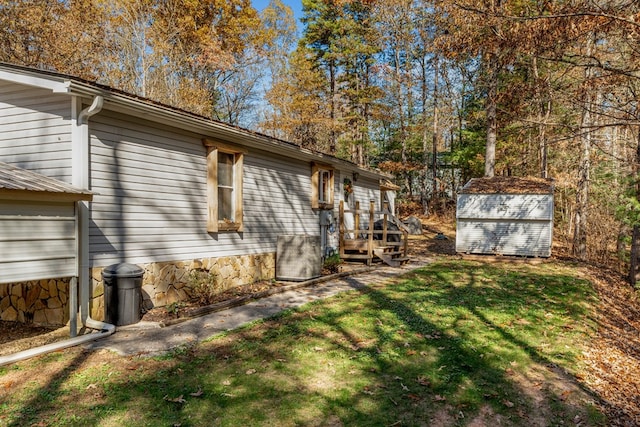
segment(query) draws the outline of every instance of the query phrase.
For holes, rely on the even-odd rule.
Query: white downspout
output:
[[[2,366],[51,352],[78,345],[111,335],[115,332],[115,325],[95,320],[90,317],[89,312],[90,279],[89,274],[89,213],[88,202],[80,201],[76,203],[77,215],[77,270],[79,285],[75,277],[71,279],[69,300],[70,308],[70,325],[76,328],[76,306],[78,285],[80,289],[80,312],[83,326],[101,331],[97,333],[91,333],[74,337],[76,331],[72,329],[72,338],[62,341],[0,357],[0,366]],[[72,122],[77,117],[73,126],[72,143],[72,184],[83,189],[89,189],[89,148],[90,144],[88,126],[88,119],[100,111],[103,104],[103,96],[96,96],[91,106],[75,114],[81,105],[81,99],[75,98],[72,104]]]
[[[80,312],[81,320],[84,326],[94,329],[115,331],[116,326],[91,319],[89,311],[89,303],[91,282],[89,275],[89,207],[87,201],[79,201],[78,206],[78,265]],[[90,189],[90,139],[88,123],[89,118],[101,111],[104,101],[102,96],[96,96],[91,105],[78,113],[73,140],[72,157],[72,184],[83,189]],[[81,101],[78,97],[74,104],[76,112],[81,105]]]
[[[78,202],[74,202],[74,214],[75,236],[74,242],[76,259],[75,268],[75,274],[71,279],[69,285],[69,298],[68,300],[70,337],[76,337],[78,329],[77,326],[78,302],[78,282],[77,278],[79,273],[78,268],[79,246],[78,242],[79,238],[79,227]]]
[[[78,248],[78,269],[80,301],[80,314],[83,325],[89,328],[100,330],[108,336],[115,331],[115,325],[95,320],[90,317],[89,308],[89,302],[91,282],[89,275],[89,207],[87,201],[79,201],[78,206]],[[77,117],[76,127],[79,133],[77,141],[74,137],[73,158],[73,184],[84,189],[90,189],[90,139],[88,123],[88,119],[101,111],[104,100],[102,96],[96,96],[91,105],[80,112]],[[81,105],[81,99],[76,99],[77,103]]]

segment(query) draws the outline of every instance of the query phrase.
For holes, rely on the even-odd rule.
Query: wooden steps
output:
[[[393,267],[398,267],[408,261],[409,259],[408,257],[400,256],[404,253],[400,251],[391,250],[395,247],[387,246],[381,246],[373,249],[373,253],[384,262],[389,265]]]
[[[398,222],[388,209],[387,203],[380,212],[374,212],[374,202],[371,201],[369,211],[361,210],[358,201],[354,210],[345,210],[344,203],[341,200],[339,215],[339,237],[340,257],[345,260],[364,260],[370,266],[374,259],[378,259],[391,266],[397,267],[409,261],[407,254],[408,244],[408,232],[405,226],[394,229],[389,229],[388,225]],[[344,218],[346,213],[352,214],[354,218],[354,223],[353,229],[346,229]],[[360,214],[368,213],[368,223],[365,229],[360,226]],[[376,221],[375,215],[381,215],[382,229],[375,229],[374,225]],[[349,238],[345,236],[357,236],[357,238]],[[400,241],[394,241],[400,236]],[[380,228],[380,220],[377,227]]]

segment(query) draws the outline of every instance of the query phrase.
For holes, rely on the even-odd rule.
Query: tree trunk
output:
[[[585,260],[587,256],[587,226],[589,182],[590,176],[591,129],[592,121],[591,117],[592,95],[587,83],[592,76],[592,71],[591,67],[587,67],[584,74],[585,80],[585,87],[582,89],[583,93],[583,109],[581,119],[580,128],[581,154],[578,173],[578,178],[576,194],[576,207],[574,221],[574,226],[573,245],[572,249],[573,255],[582,260]],[[587,42],[586,56],[591,55],[593,39],[593,35],[589,35]]]
[[[591,121],[589,109],[590,95],[586,95],[585,109],[582,114],[582,121],[581,125],[582,133],[580,137],[581,143],[581,155],[578,174],[578,179],[576,195],[576,207],[574,224],[573,247],[573,255],[582,260],[585,260],[587,256],[587,238],[586,233],[587,227],[588,199],[590,172],[590,163],[591,137],[590,130],[587,129]]]
[[[485,105],[487,126],[486,146],[485,157],[485,177],[493,177],[495,174],[495,162],[497,134],[497,106],[498,72],[498,63],[496,54],[491,54],[488,63],[488,87],[486,103]]]
[[[330,124],[331,128],[330,133],[330,139],[329,154],[334,154],[337,152],[336,129],[336,87],[335,66],[332,60],[329,64],[330,84]]]
[[[631,249],[630,258],[630,262],[629,281],[632,287],[636,287],[637,282],[638,264],[639,259],[640,255],[640,226],[634,224],[632,235]]]
[[[421,195],[423,211],[423,215],[429,215],[429,205],[427,193],[429,174],[429,152],[427,118],[427,100],[428,96],[427,77],[427,63],[425,55],[423,54],[420,59],[421,81],[421,107],[422,123],[423,173],[423,182]]]
[[[551,111],[551,101],[548,96],[548,93],[543,94],[543,89],[541,86],[539,71],[536,57],[534,56],[532,64],[535,81],[535,93],[537,113],[538,140],[538,144],[540,163],[540,175],[543,179],[548,177],[548,149],[546,139],[546,127]],[[545,80],[545,91],[548,84]]]
[[[638,269],[640,262],[640,225],[634,224],[633,229],[631,247],[629,281],[632,286],[636,288],[637,282]],[[637,137],[635,157],[632,167],[633,167],[633,174],[636,197],[640,201],[640,130]]]
[[[438,146],[438,133],[439,129],[438,116],[438,97],[439,85],[438,77],[439,73],[438,60],[437,54],[434,58],[434,77],[433,100],[434,105],[433,108],[433,125],[432,129],[433,133],[432,140],[432,149],[433,153],[432,166],[432,195],[431,199],[433,204],[438,196],[437,164]]]

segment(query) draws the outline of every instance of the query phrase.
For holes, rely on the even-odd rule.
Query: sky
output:
[[[289,6],[293,11],[297,21],[298,26],[301,26],[299,21],[302,16],[302,0],[281,0],[284,4]],[[261,11],[269,4],[270,0],[251,0],[253,7],[260,11]]]

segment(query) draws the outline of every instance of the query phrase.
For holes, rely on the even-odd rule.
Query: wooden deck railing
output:
[[[355,210],[345,209],[344,201],[340,201],[339,210],[339,238],[340,258],[347,260],[351,259],[364,260],[370,266],[375,256],[392,265],[399,265],[407,260],[408,244],[408,232],[395,218],[389,209],[388,203],[385,202],[381,211],[375,211],[375,203],[372,199],[369,204],[369,209],[361,209],[359,201],[355,203]],[[346,229],[345,214],[354,214],[353,229]],[[365,228],[361,228],[361,214],[369,218]],[[375,222],[382,218],[382,226],[380,230],[375,230]],[[398,230],[389,229],[389,223],[397,224]],[[395,234],[401,236],[398,241],[388,239]]]

